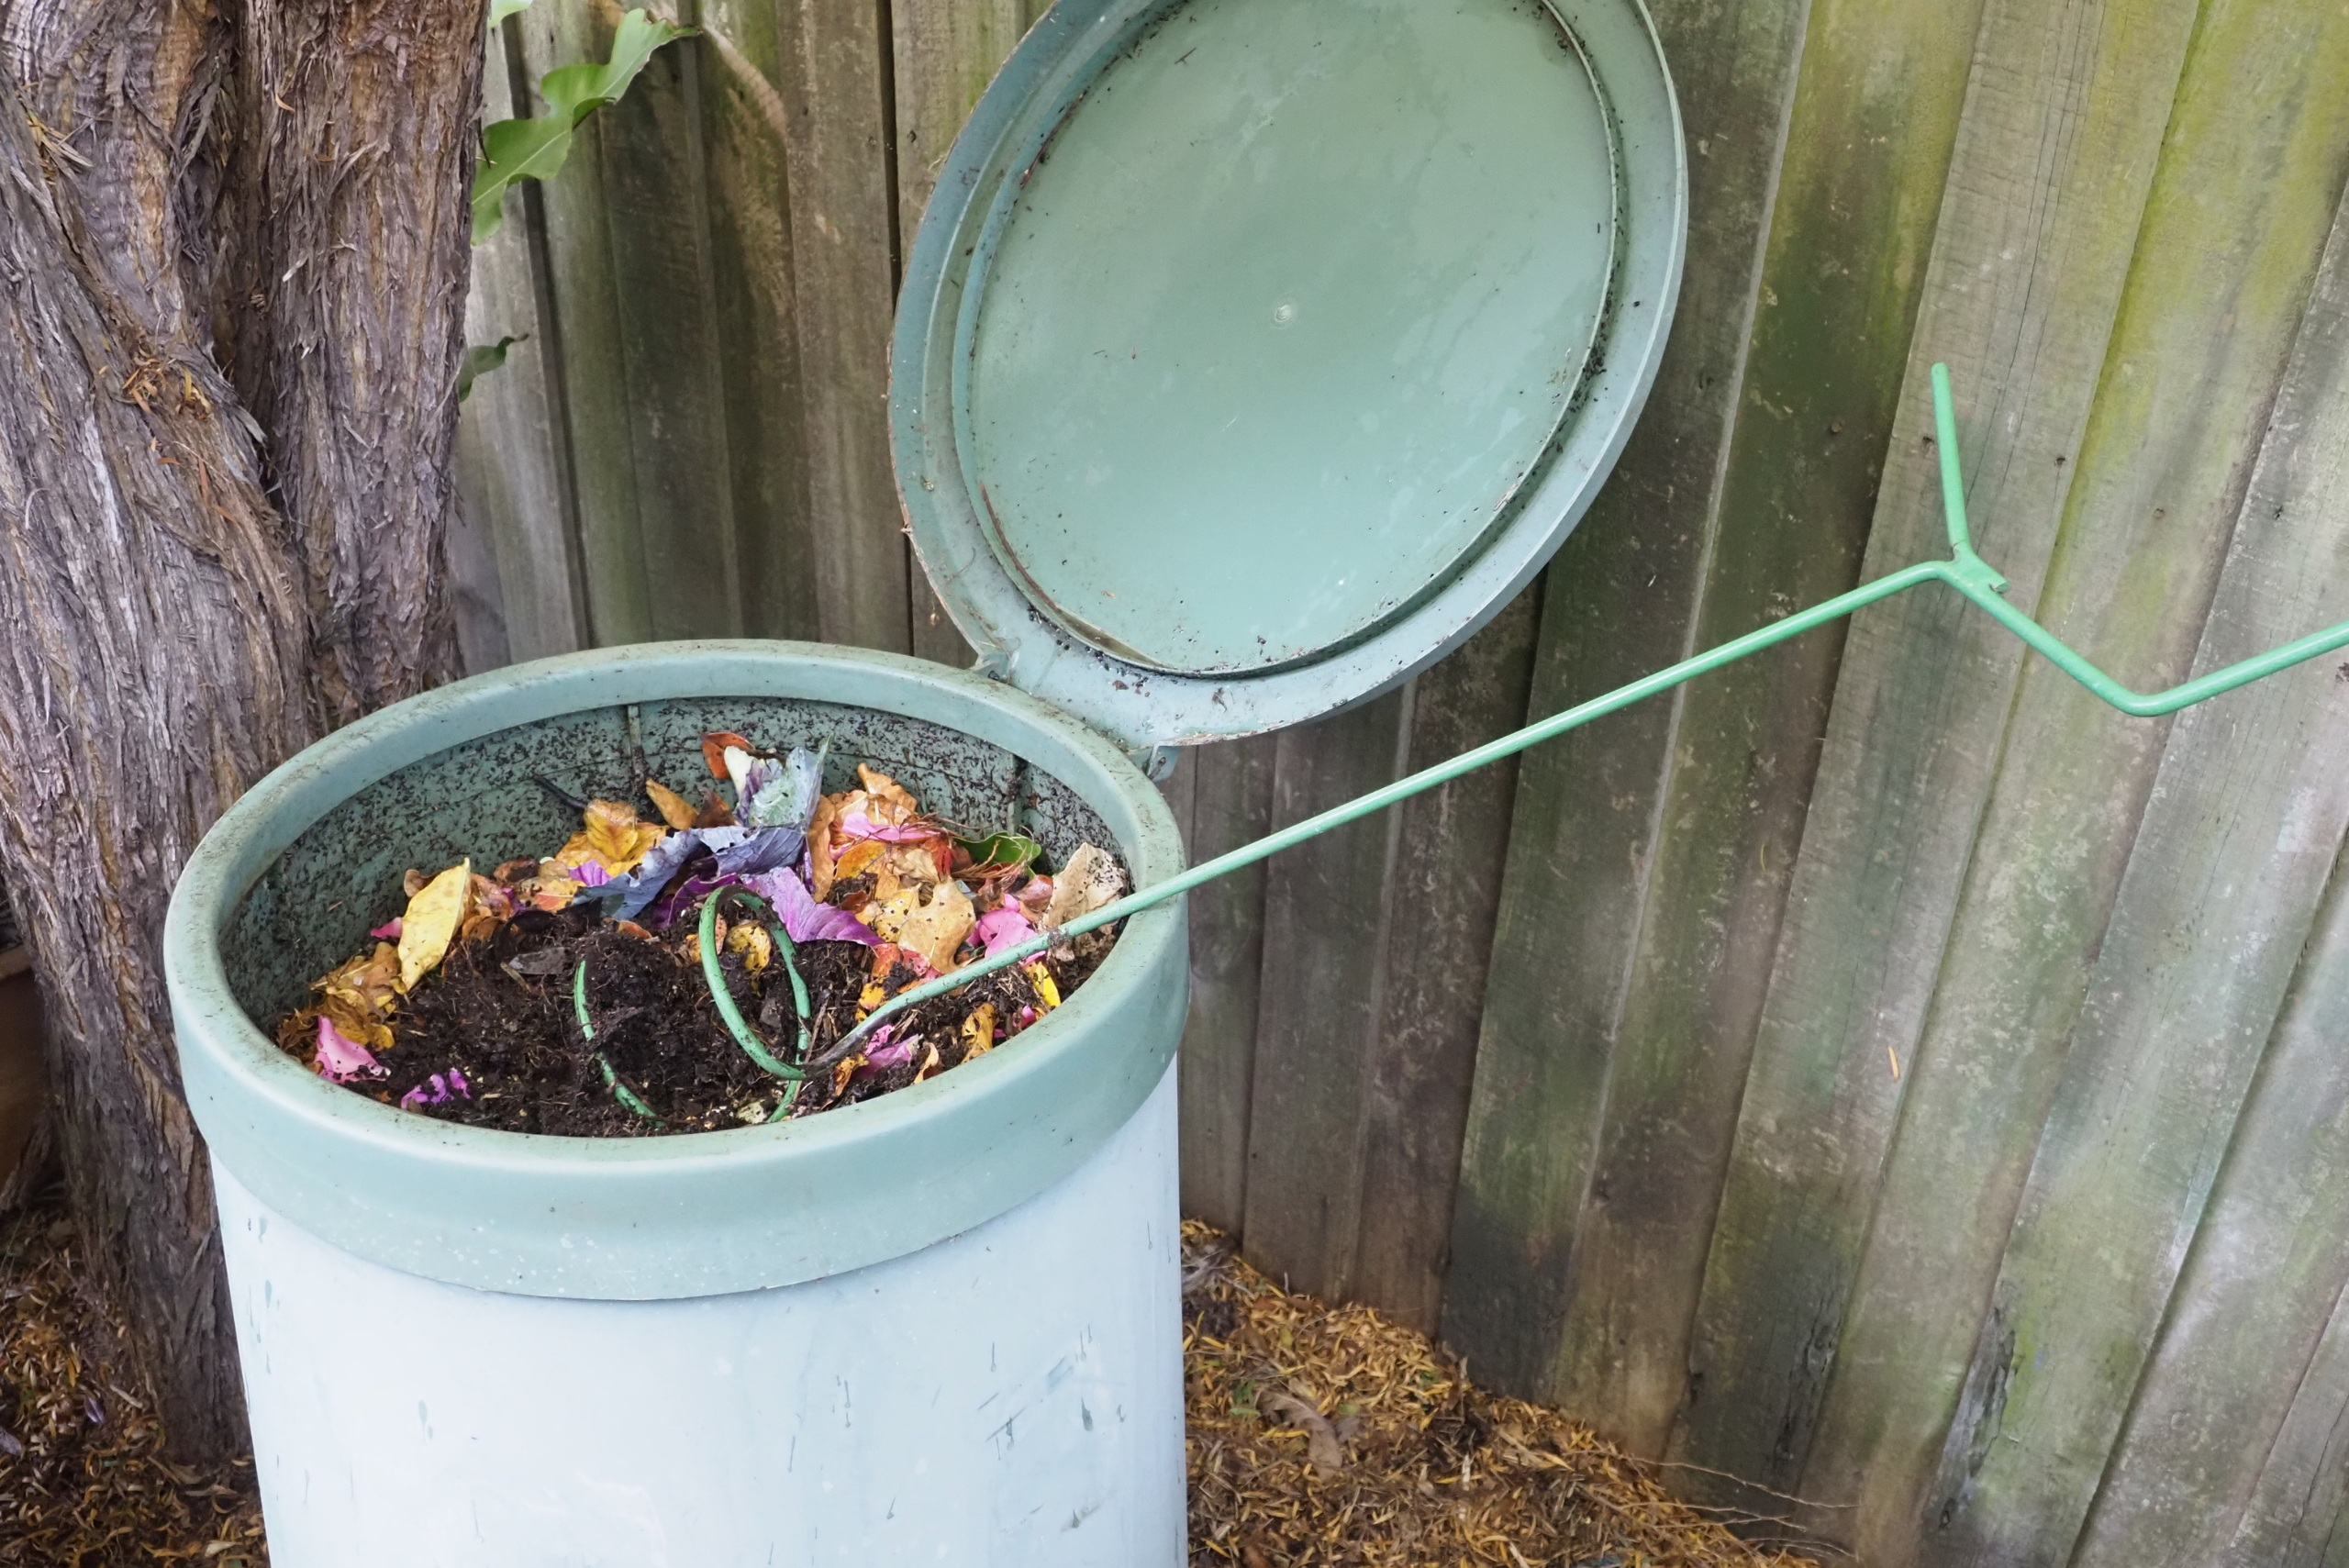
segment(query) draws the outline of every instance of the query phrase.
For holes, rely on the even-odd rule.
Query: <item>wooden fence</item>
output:
[[[1195,900],[1194,1014],[1184,1058],[1185,1199],[1275,1276],[1441,1330],[1481,1378],[1566,1405],[1704,1496],[1787,1519],[1876,1563],[2318,1564],[2349,1550],[2349,664],[2328,660],[2160,723],[2108,712],[1954,599],[1910,595],[1230,880]],[[1687,285],[1655,394],[1613,481],[1542,582],[1457,656],[1399,691],[1321,725],[1191,754],[1168,788],[1197,856],[1223,849],[1941,548],[1925,366],[1952,363],[1978,541],[2022,605],[2124,681],[2156,687],[2349,614],[2349,7],[2323,0],[1654,0],[1683,105],[1694,184]],[[472,338],[529,334],[468,404],[462,445],[469,520],[454,543],[468,655],[479,666],[586,645],[693,633],[809,637],[963,659],[899,534],[883,402],[895,272],[956,126],[1032,14],[1021,0],[702,0],[697,41],[668,51],[479,256]],[[546,0],[508,24],[491,73],[494,114],[541,71],[597,50],[617,13]]]

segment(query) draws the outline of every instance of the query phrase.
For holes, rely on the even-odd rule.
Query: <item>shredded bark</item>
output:
[[[1335,1307],[1277,1288],[1232,1255],[1229,1241],[1207,1226],[1186,1222],[1184,1301],[1192,1568],[1810,1568],[1812,1559],[1765,1538],[1787,1533],[1767,1519],[1704,1509],[1671,1498],[1653,1466],[1622,1455],[1558,1412],[1475,1389],[1441,1349],[1364,1307]],[[162,1429],[127,1356],[123,1329],[96,1291],[63,1207],[54,1197],[0,1224],[0,1564],[117,1565],[190,1562],[231,1568],[266,1568],[268,1557],[250,1460],[184,1466],[165,1459]]]
[[[1652,1466],[1626,1456],[1559,1412],[1475,1388],[1457,1362],[1424,1338],[1363,1307],[1339,1307],[1281,1290],[1233,1255],[1229,1241],[1207,1225],[1184,1223],[1184,1314],[1192,1568],[1807,1568],[1812,1560],[1765,1540],[1790,1533],[1772,1520],[1699,1508],[1669,1496]],[[1766,1538],[1753,1543],[1731,1532],[1731,1523]]]
[[[54,1198],[18,1213],[0,1227],[0,1564],[57,1565],[61,1568],[110,1568],[116,1564],[195,1562],[219,1568],[262,1568],[267,1562],[250,1461],[182,1465],[169,1462],[153,1401],[139,1380],[120,1321],[108,1311],[88,1272],[72,1224]]]

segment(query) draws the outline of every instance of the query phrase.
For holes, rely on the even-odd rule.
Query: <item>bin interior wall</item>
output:
[[[586,710],[504,730],[435,753],[362,789],[299,834],[242,897],[222,941],[237,1001],[264,1032],[306,999],[310,982],[365,946],[368,932],[403,911],[405,871],[436,871],[467,856],[484,873],[507,860],[547,853],[578,828],[577,816],[533,780],[540,774],[570,794],[640,801],[637,736],[651,775],[695,801],[712,784],[699,740],[708,730],[737,730],[765,749],[829,746],[823,782],[828,792],[855,787],[857,763],[865,762],[902,783],[928,810],[980,832],[1013,827],[1041,841],[1053,865],[1086,840],[1124,854],[1098,814],[1063,783],[1003,748],[921,719],[819,702],[768,696],[654,701],[629,706]]]

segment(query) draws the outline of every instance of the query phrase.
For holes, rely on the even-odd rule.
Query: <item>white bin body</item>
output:
[[[785,1287],[678,1301],[596,1301],[492,1293],[424,1279],[354,1257],[278,1217],[217,1165],[219,1210],[273,1560],[277,1568],[749,1568],[855,1563],[864,1568],[1181,1568],[1186,1544],[1174,1073],[1172,1067],[1136,1115],[1074,1173],[995,1219],[912,1253],[849,1273]]]

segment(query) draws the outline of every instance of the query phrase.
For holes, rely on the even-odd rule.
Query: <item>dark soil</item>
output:
[[[772,1118],[785,1085],[753,1062],[727,1029],[690,948],[701,911],[699,899],[681,903],[668,928],[653,932],[601,921],[592,909],[519,912],[485,940],[457,945],[406,1001],[392,1022],[395,1046],[376,1053],[389,1077],[350,1086],[391,1105],[456,1067],[471,1093],[410,1108],[440,1120],[564,1137],[626,1137],[719,1130]],[[1023,1007],[1045,1011],[1033,981],[1016,965],[909,1010],[896,1020],[894,1041],[915,1041],[909,1060],[878,1066],[858,1055],[811,1075],[786,1114],[796,1118],[864,1101],[961,1064],[972,1054],[961,1026],[985,1004],[1015,1033]],[[821,1054],[861,1018],[875,951],[847,940],[800,944],[796,959],[813,1002],[813,1054]],[[772,1053],[789,1062],[799,1054],[789,974],[779,960],[752,974],[739,953],[723,951],[720,965],[735,1001]],[[1063,1000],[1097,967],[1114,940],[1114,928],[1076,939],[1044,961]],[[597,1052],[661,1119],[651,1122],[620,1104],[594,1060]],[[584,961],[593,1043],[582,1033],[573,999],[573,974]],[[914,967],[901,964],[883,984],[885,995],[917,983]]]

